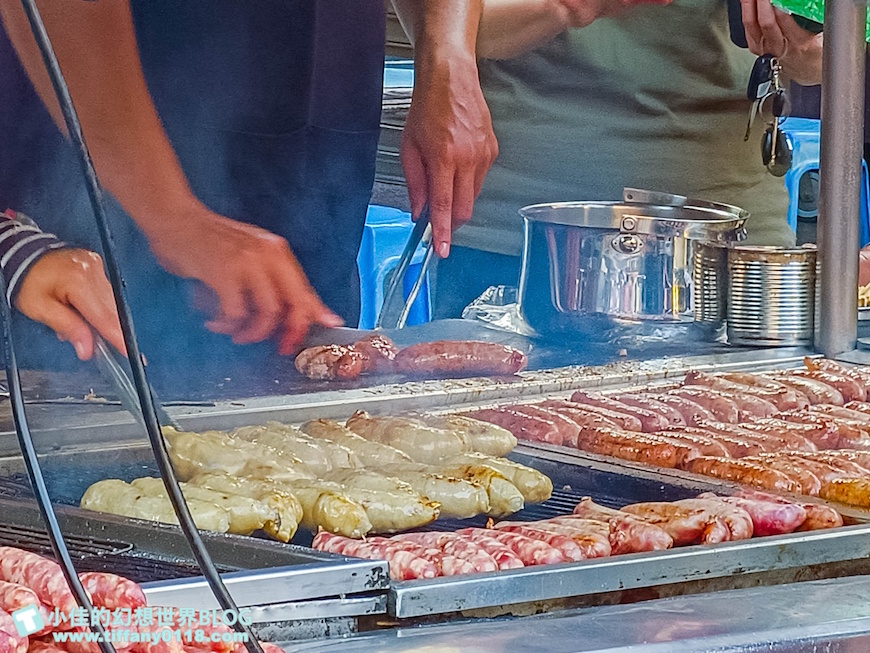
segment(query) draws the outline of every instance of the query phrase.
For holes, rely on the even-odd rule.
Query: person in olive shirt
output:
[[[741,206],[752,214],[747,225],[750,243],[789,246],[796,240],[786,220],[788,197],[782,180],[769,174],[761,163],[759,144],[765,124],[757,120],[750,140],[743,140],[750,106],[744,93],[756,54],[736,47],[730,40],[726,3],[721,0],[675,0],[666,6],[620,7],[621,3],[529,0],[487,0],[477,41],[481,83],[491,112],[500,153],[485,182],[471,222],[455,234],[453,255],[439,266],[435,286],[435,316],[454,316],[490,285],[517,283],[523,235],[518,209],[532,203],[580,200],[620,200],[625,186],[667,191]],[[768,0],[748,1],[744,5],[772,11]],[[754,12],[746,18],[757,28],[758,15]],[[755,37],[759,30],[746,30]]]

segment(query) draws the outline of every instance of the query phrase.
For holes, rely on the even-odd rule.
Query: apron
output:
[[[164,126],[195,194],[212,210],[231,218],[260,226],[286,238],[320,297],[352,326],[359,318],[359,294],[356,258],[373,183],[381,101],[385,35],[384,5],[379,0],[131,0],[144,74]],[[4,34],[0,42],[0,96],[13,100],[0,110],[0,172],[3,180],[0,202],[32,215],[42,227],[69,241],[100,250],[95,226],[76,159],[26,81]],[[160,269],[132,220],[111,199],[110,218],[143,349],[150,360],[186,370],[230,357],[264,360],[275,354],[273,343],[236,347],[225,337],[209,333],[203,326],[203,316],[189,308],[190,284]]]

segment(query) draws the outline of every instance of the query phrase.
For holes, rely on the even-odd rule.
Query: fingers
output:
[[[741,0],[742,18],[746,35],[747,43],[750,51],[759,56],[764,54],[762,40],[762,31],[757,19],[756,4],[757,0]]]
[[[452,229],[454,230],[467,223],[471,220],[474,203],[477,196],[476,188],[477,178],[476,180],[475,170],[457,170],[454,177],[453,186],[454,193],[452,207]]]
[[[225,335],[230,335],[239,330],[245,320],[248,313],[247,303],[245,297],[245,290],[246,284],[242,276],[235,278],[229,277],[218,287],[211,288],[217,293],[220,305],[220,311],[217,317],[206,323],[206,327],[213,332]]]
[[[251,281],[247,295],[250,305],[250,315],[245,325],[239,330],[233,334],[233,342],[237,344],[247,344],[261,341],[267,338],[276,330],[283,316],[283,305],[276,284],[265,274],[261,274]]]
[[[56,300],[51,300],[44,308],[44,313],[40,321],[55,331],[59,340],[69,342],[73,345],[79,360],[88,360],[93,356],[94,348],[94,340],[90,325],[81,315],[68,306]],[[122,340],[121,345],[121,351],[125,351]]]
[[[778,57],[785,55],[787,47],[787,41],[778,22],[775,9],[769,0],[741,0],[741,5],[743,16],[743,21],[749,48],[756,55],[769,54]]]
[[[70,307],[118,351],[126,355],[126,347],[124,341],[116,306],[113,298],[111,286],[105,276],[100,269],[100,274],[89,285],[77,286],[68,296]],[[89,328],[85,344],[90,350],[86,358],[90,358],[93,347],[93,339]],[[82,357],[75,339],[65,338],[73,343],[80,358]]]
[[[403,137],[401,152],[401,160],[406,180],[412,216],[416,220],[422,212],[427,202],[428,196],[428,184],[425,167],[421,154],[412,138]]]
[[[862,249],[860,253],[859,283],[862,287],[870,284],[870,249]]]
[[[432,242],[436,252],[442,259],[449,256],[453,223],[454,170],[453,166],[448,167],[440,164],[432,165],[429,177],[430,196],[429,197],[430,223],[432,227]]]

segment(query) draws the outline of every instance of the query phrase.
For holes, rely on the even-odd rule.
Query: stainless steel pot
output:
[[[650,193],[658,201],[663,197],[670,203],[616,202],[572,202],[532,205],[519,210],[524,222],[524,251],[518,298],[523,317],[540,333],[558,335],[583,334],[598,328],[592,317],[604,318],[605,322],[630,321],[691,322],[692,257],[695,242],[728,242],[742,239],[747,213],[735,207],[691,200],[671,195]],[[647,192],[626,189],[626,195]]]

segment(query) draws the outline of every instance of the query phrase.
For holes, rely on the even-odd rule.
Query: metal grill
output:
[[[53,558],[53,551],[47,533],[41,530],[24,527],[19,525],[5,524],[0,523],[0,545],[19,548]],[[65,539],[72,557],[82,559],[120,554],[133,550],[133,545],[129,543],[75,536],[66,536]]]
[[[196,564],[191,562],[159,560],[144,558],[133,555],[106,555],[98,557],[87,558],[76,563],[76,567],[79,572],[91,571],[108,572],[121,575],[138,583],[202,576],[202,572]],[[239,570],[238,569],[218,564],[217,569],[222,573]]]

